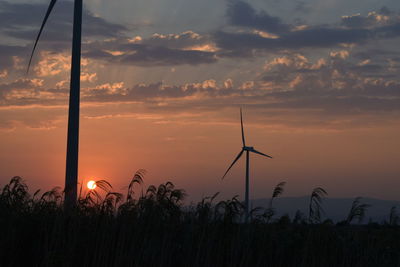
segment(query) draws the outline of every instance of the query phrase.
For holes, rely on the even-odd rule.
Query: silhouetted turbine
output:
[[[272,157],[256,150],[252,147],[246,146],[244,132],[243,125],[242,110],[240,107],[240,117],[241,123],[242,141],[243,145],[242,149],[237,156],[233,162],[229,167],[223,176],[222,178],[223,180],[229,171],[240,158],[245,150],[246,152],[246,171],[245,190],[245,221],[248,222],[249,216],[249,208],[250,210],[249,201],[249,153],[252,152],[269,158],[273,158]]]
[[[74,0],[74,7],[73,35],[72,48],[71,71],[69,107],[68,127],[67,148],[66,167],[65,190],[65,198],[64,205],[66,209],[70,208],[76,204],[77,197],[78,165],[79,135],[79,117],[80,95],[80,84],[81,62],[81,39],[82,17],[82,11],[83,5],[82,0]],[[34,53],[44,27],[50,15],[57,0],[51,0],[47,11],[36,39],[31,55],[28,66],[28,72],[30,67]]]

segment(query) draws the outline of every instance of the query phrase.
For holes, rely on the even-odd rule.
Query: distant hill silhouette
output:
[[[362,198],[361,202],[372,205],[367,210],[363,223],[367,223],[370,219],[375,222],[381,223],[385,220],[388,221],[390,210],[393,206],[400,207],[400,201],[388,200],[384,200],[372,198]],[[310,197],[308,196],[301,197],[284,197],[275,199],[273,206],[277,214],[275,217],[288,214],[292,219],[298,209],[307,216],[308,214],[308,208]],[[329,218],[336,222],[346,219],[352,204],[354,198],[323,198],[323,208],[325,212],[325,216],[321,219]],[[270,199],[264,198],[266,199],[256,199],[252,200],[252,207],[268,207]]]

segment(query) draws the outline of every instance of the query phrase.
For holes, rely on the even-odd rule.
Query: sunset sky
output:
[[[124,191],[136,169],[147,169],[146,185],[171,181],[178,187],[186,189],[191,201],[221,191],[223,197],[243,196],[245,161],[244,156],[222,182],[221,177],[241,149],[239,107],[243,108],[246,142],[260,151],[272,155],[274,160],[251,155],[251,198],[269,197],[275,183],[287,181],[285,196],[307,195],[316,185],[325,188],[331,197],[350,197],[363,196],[400,200],[400,2],[396,0],[200,0],[117,0],[86,0],[83,22],[81,111],[79,180],[105,179],[113,183],[115,191]],[[73,1],[59,0],[44,30],[30,73],[25,75],[31,49],[48,5],[48,0],[1,0],[0,9],[0,187],[15,175],[22,176],[32,189],[48,189],[64,185]]]

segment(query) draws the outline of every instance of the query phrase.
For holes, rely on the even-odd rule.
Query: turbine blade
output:
[[[254,149],[250,150],[250,151],[263,156],[270,158],[273,158],[270,156],[265,154]]]
[[[39,40],[45,25],[48,19],[51,12],[52,12],[53,8],[57,1],[58,0],[51,0],[51,1],[48,8],[43,21],[40,29],[35,42],[30,58],[28,65],[27,72],[28,74],[31,65],[33,56],[37,46]]]
[[[241,150],[241,151],[237,156],[233,162],[227,170],[223,176],[222,179],[224,179],[224,178],[227,174],[229,171],[233,166],[239,159],[242,155],[244,151],[245,150]]]
[[[242,137],[243,147],[245,146],[245,141],[244,130],[243,125],[242,112],[242,108],[240,108],[240,112],[241,126]]]

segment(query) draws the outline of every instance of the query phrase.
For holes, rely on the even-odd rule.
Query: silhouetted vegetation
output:
[[[319,187],[318,187],[314,189],[313,190],[311,194],[309,206],[309,215],[308,220],[309,218],[309,223],[320,223],[321,219],[321,215],[325,213],[322,207],[322,203],[323,197],[327,195],[327,193],[323,188]]]
[[[125,196],[113,190],[111,185],[106,181],[97,181],[95,190],[84,191],[81,187],[79,199],[75,208],[67,213],[63,209],[63,192],[57,187],[45,193],[37,192],[30,194],[26,185],[20,177],[15,177],[0,190],[0,228],[2,232],[0,240],[0,266],[308,266],[400,266],[400,231],[397,225],[398,217],[395,208],[388,212],[388,222],[381,224],[372,223],[367,225],[350,224],[354,221],[361,221],[368,207],[357,198],[350,209],[350,213],[345,223],[338,226],[329,220],[321,222],[322,206],[322,197],[327,194],[323,188],[317,188],[312,191],[310,201],[308,218],[299,211],[292,220],[288,215],[279,217],[269,216],[267,211],[272,209],[273,199],[281,195],[285,184],[281,183],[274,189],[269,207],[253,209],[250,223],[242,224],[245,208],[237,196],[227,200],[216,201],[218,194],[203,199],[198,203],[184,207],[185,191],[177,188],[170,182],[156,186],[151,185],[142,189],[145,170],[140,170],[132,178]]]
[[[273,191],[270,201],[268,209],[266,209],[264,213],[264,216],[266,219],[267,224],[275,214],[275,212],[273,206],[273,200],[281,195],[284,191],[284,187],[286,183],[287,182],[279,182],[281,183],[277,184]]]

